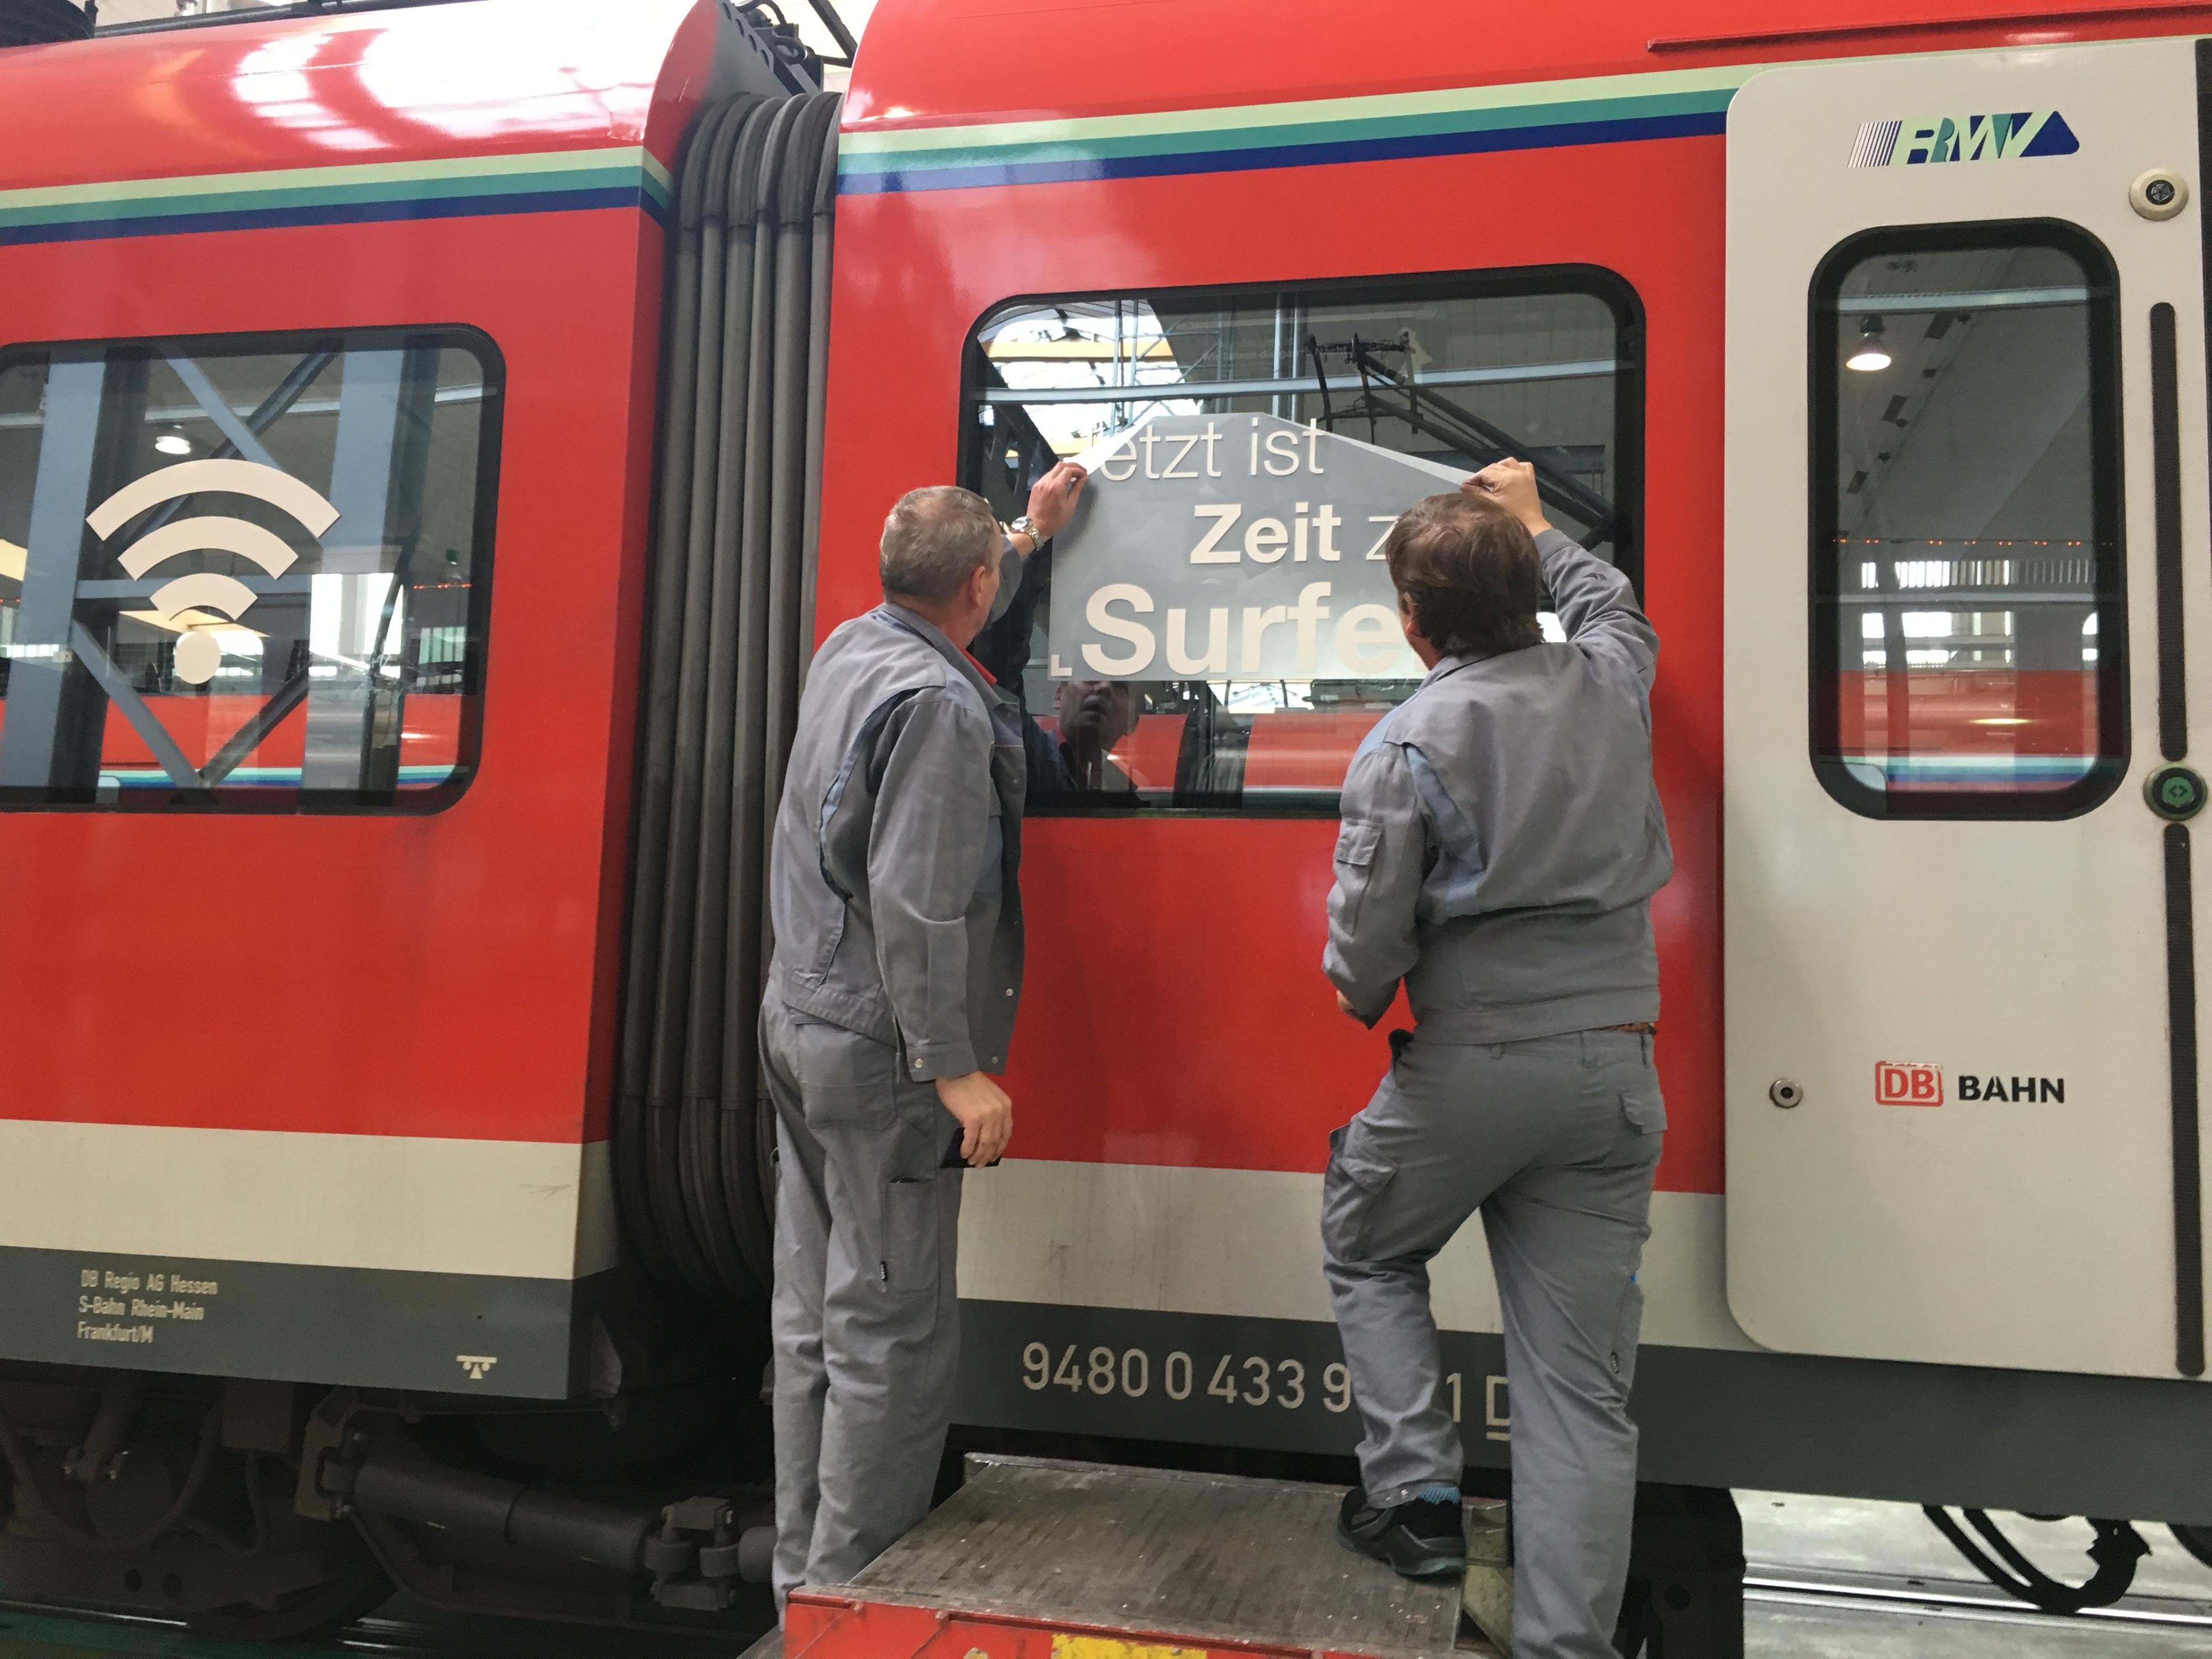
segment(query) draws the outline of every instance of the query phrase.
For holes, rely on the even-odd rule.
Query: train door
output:
[[[2201,1374],[2203,1321],[2194,941],[2202,913],[2186,818],[2203,798],[2191,720],[2212,716],[2197,46],[2178,40],[1787,67],[1751,79],[1729,111],[1725,595],[1728,1290],[1736,1318],[1761,1343],[1795,1352],[2151,1376]]]

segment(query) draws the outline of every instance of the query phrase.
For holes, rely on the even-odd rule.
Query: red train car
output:
[[[978,652],[1036,719],[1016,1157],[969,1184],[963,1227],[965,1438],[1279,1468],[1349,1450],[1349,1398],[1317,1268],[1325,1135],[1366,1097],[1382,1045],[1332,1015],[1317,965],[1337,780],[1358,738],[1409,685],[1356,612],[1376,599],[1373,482],[1531,455],[1558,518],[1636,576],[1665,645],[1653,726],[1678,874],[1657,901],[1668,1117],[1636,1395],[1647,1478],[2186,1522],[2209,1521],[2191,720],[2211,707],[2199,4],[1755,7],[1569,3],[1522,16],[1420,3],[1370,20],[1302,0],[1064,8],[884,0],[840,112],[759,8],[477,2],[60,43],[1,55],[0,848],[17,877],[0,982],[13,1042],[0,1118],[0,1419],[15,1493],[0,1573],[56,1594],[161,1603],[247,1630],[305,1628],[395,1577],[460,1604],[575,1614],[726,1606],[738,1573],[726,1494],[757,1464],[767,1152],[751,1054],[764,828],[806,644],[872,601],[875,526],[902,489],[951,477],[1010,504],[1054,457],[1097,450],[1098,532],[1054,550]],[[1493,1289],[1472,1235],[1434,1268],[1469,1456],[1502,1465],[1510,1438]],[[250,1496],[298,1528],[291,1580],[258,1582],[178,1520]],[[656,1504],[708,1492],[650,1558]],[[589,1510],[576,1535],[517,1518],[563,1503]],[[91,1475],[143,1468],[120,1506]]]

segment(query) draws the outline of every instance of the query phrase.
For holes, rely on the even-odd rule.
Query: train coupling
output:
[[[764,1582],[772,1541],[756,1535],[771,1529],[741,1528],[735,1508],[726,1497],[693,1497],[654,1510],[622,1506],[543,1490],[512,1480],[437,1462],[396,1429],[357,1424],[315,1465],[318,1494],[335,1516],[354,1517],[375,1540],[382,1520],[435,1529],[452,1541],[615,1571],[635,1578],[650,1577],[651,1601],[672,1610],[712,1613],[732,1606],[745,1582]]]

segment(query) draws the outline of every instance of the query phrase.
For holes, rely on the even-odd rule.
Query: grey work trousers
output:
[[[1643,1306],[1637,1278],[1665,1118],[1648,1035],[1595,1030],[1502,1044],[1446,1045],[1395,1033],[1393,1066],[1368,1105],[1334,1135],[1323,1196],[1324,1264],[1365,1434],[1358,1449],[1366,1494],[1376,1505],[1402,1504],[1428,1485],[1459,1486],[1463,1462],[1460,1437],[1440,1394],[1440,1352],[1429,1301],[1428,1263],[1475,1211],[1480,1210],[1500,1297],[1509,1382],[1516,1572],[1515,1659],[1613,1659],[1612,1637],[1626,1576],[1637,1473],[1638,1430],[1626,1413]]]
[[[779,1123],[778,1199],[772,1315],[777,1537],[771,1577],[779,1607],[793,1587],[845,1583],[928,1512],[945,1438],[957,1359],[957,1235],[963,1170],[939,1167],[956,1123],[931,1086],[902,1080],[893,1048],[796,1012],[772,995],[762,1010],[762,1054]]]

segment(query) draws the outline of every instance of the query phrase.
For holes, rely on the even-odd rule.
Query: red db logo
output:
[[[1875,1070],[1875,1097],[1878,1104],[1887,1105],[1934,1107],[1944,1104],[1943,1073],[1940,1066],[1921,1063],[1882,1062],[1878,1062]]]

